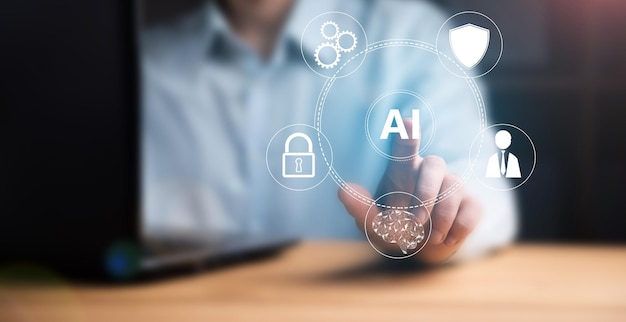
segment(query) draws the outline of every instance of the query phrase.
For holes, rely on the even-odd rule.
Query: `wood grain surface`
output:
[[[206,321],[443,321],[626,321],[626,246],[601,246],[524,244],[513,246],[489,257],[472,262],[427,269],[408,261],[384,260],[365,243],[353,242],[309,242],[298,245],[273,259],[133,285],[90,285],[71,283],[49,274],[36,283],[0,285],[0,321],[108,321]]]

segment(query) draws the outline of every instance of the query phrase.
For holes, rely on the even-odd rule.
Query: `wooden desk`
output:
[[[125,321],[262,321],[480,321],[626,321],[626,247],[519,245],[485,259],[465,264],[418,272],[407,262],[381,266],[381,258],[364,243],[305,243],[291,249],[277,258],[245,265],[133,286],[74,286],[58,282],[56,286],[40,286],[0,287],[0,321],[104,321],[108,322]]]

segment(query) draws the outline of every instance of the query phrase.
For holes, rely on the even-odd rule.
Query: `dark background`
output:
[[[437,2],[451,13],[466,10],[479,11],[491,17],[502,30],[504,41],[504,53],[500,64],[484,79],[488,85],[490,96],[490,123],[512,123],[524,129],[534,141],[538,155],[538,163],[532,178],[518,190],[522,215],[521,240],[550,240],[620,242],[626,241],[626,213],[622,207],[626,169],[626,135],[624,128],[626,119],[626,2],[618,0],[534,0],[528,1],[446,0]]]
[[[106,251],[115,241],[131,239],[137,230],[135,217],[138,212],[137,197],[137,161],[138,149],[136,127],[138,117],[137,76],[135,69],[135,40],[133,3],[126,1],[89,1],[5,0],[0,7],[0,166],[0,261],[16,261],[39,262],[74,272],[100,271],[103,266]]]
[[[489,123],[511,123],[525,130],[534,141],[538,155],[538,164],[530,180],[517,190],[522,214],[520,240],[547,241],[626,242],[626,213],[622,208],[623,182],[626,182],[626,134],[623,129],[626,119],[626,0],[440,0],[432,2],[438,5],[450,16],[457,12],[468,10],[484,13],[497,23],[504,38],[504,54],[498,66],[484,78],[489,92]],[[144,0],[144,24],[154,24],[169,20],[200,5],[203,1],[191,0],[178,1]]]

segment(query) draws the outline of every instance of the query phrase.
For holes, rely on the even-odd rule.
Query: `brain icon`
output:
[[[404,255],[407,254],[408,250],[414,249],[425,239],[425,233],[423,224],[419,221],[415,215],[407,211],[395,210],[385,210],[376,215],[372,222],[372,230],[387,243],[397,243]]]

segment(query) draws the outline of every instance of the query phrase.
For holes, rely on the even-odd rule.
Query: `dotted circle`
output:
[[[425,200],[420,206],[430,206],[444,200],[459,189],[462,185],[471,175],[475,164],[478,159],[482,146],[484,135],[483,135],[486,122],[486,114],[484,101],[477,85],[471,77],[465,77],[464,79],[471,89],[478,107],[480,118],[480,139],[479,148],[475,158],[470,163],[457,182],[445,191],[430,200]],[[466,74],[462,67],[458,65],[456,61],[451,58],[444,53],[440,52],[431,44],[420,41],[404,39],[391,39],[372,43],[363,50],[351,57],[337,70],[335,75],[338,73],[353,59],[368,52],[379,50],[386,47],[399,46],[410,47],[425,50],[436,55],[441,55],[459,68],[462,72]],[[362,203],[368,205],[375,205],[382,208],[388,208],[395,209],[390,206],[379,203],[371,198],[364,195],[353,189],[342,179],[333,166],[327,163],[331,177],[339,186],[343,190]],[[334,76],[327,79],[320,93],[316,107],[314,121],[314,127],[320,134],[321,130],[321,120],[326,99],[330,89],[338,77]],[[397,209],[412,209],[408,207],[400,207]],[[323,158],[326,162],[327,158],[322,151]],[[322,143],[318,134],[318,141],[321,146]]]

